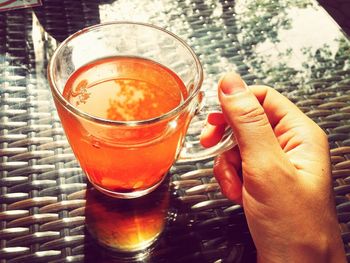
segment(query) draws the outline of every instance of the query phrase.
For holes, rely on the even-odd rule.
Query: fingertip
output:
[[[204,147],[206,148],[211,147],[210,132],[210,130],[209,132],[207,127],[208,125],[207,123],[206,125],[201,132],[200,137],[200,144]]]
[[[221,125],[212,125],[207,122],[201,133],[200,138],[200,142],[203,147],[208,148],[213,146],[220,142],[221,139],[225,131],[226,125],[227,124]]]

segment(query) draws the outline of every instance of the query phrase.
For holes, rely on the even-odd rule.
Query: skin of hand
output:
[[[327,137],[320,127],[299,110],[292,102],[272,88],[265,86],[251,86],[247,87],[243,80],[236,73],[228,73],[220,80],[218,90],[219,99],[222,109],[222,113],[210,113],[201,136],[202,146],[209,147],[219,143],[227,124],[231,127],[237,143],[236,147],[219,155],[214,161],[214,173],[224,194],[230,199],[243,206],[250,231],[257,249],[257,262],[345,262],[345,255],[337,220],[333,195],[329,149]]]

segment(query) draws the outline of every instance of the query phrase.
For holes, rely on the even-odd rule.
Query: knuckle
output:
[[[328,152],[329,150],[329,141],[328,136],[325,131],[323,131],[320,127],[320,140],[321,144],[323,147],[323,149],[327,149]]]
[[[260,105],[255,106],[249,107],[248,107],[241,110],[239,117],[238,115],[238,120],[242,123],[253,123],[261,125],[259,126],[264,126],[268,124],[269,124],[269,122],[264,110]]]
[[[320,135],[323,140],[327,142],[328,142],[328,136],[324,130],[320,128],[319,127],[320,131]]]
[[[328,143],[328,136],[326,132],[319,126],[315,123],[315,136],[316,134],[315,138],[318,138],[320,141],[321,142],[329,144]]]

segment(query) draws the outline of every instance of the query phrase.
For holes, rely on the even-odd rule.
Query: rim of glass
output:
[[[185,108],[199,92],[203,81],[203,68],[197,56],[190,46],[182,39],[173,33],[163,28],[147,23],[124,21],[116,21],[112,22],[102,23],[81,29],[64,40],[56,49],[50,59],[47,71],[49,84],[53,94],[66,109],[86,119],[103,124],[109,125],[132,126],[137,126],[145,124],[151,124],[172,117]],[[175,108],[168,112],[160,116],[144,120],[134,121],[120,121],[104,119],[84,112],[76,108],[67,100],[66,100],[58,89],[54,80],[53,81],[54,71],[54,64],[63,47],[72,40],[83,34],[105,26],[118,25],[123,25],[121,24],[130,25],[134,25],[148,27],[162,32],[169,35],[175,39],[187,49],[191,55],[195,63],[196,68],[199,75],[197,84],[195,84],[193,91],[184,101]]]

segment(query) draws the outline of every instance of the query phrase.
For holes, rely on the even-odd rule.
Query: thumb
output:
[[[273,155],[281,151],[281,149],[264,109],[255,96],[249,89],[245,83],[237,73],[227,73],[220,81],[218,91],[219,99],[223,112],[228,123],[231,127],[239,147],[242,158],[242,160],[247,160],[247,158],[258,160],[254,158],[266,160],[266,155],[273,154]]]

